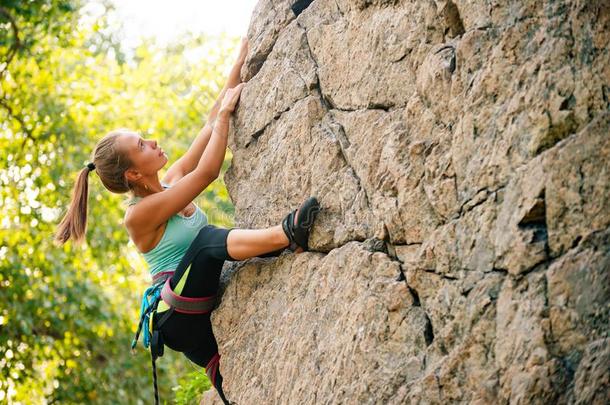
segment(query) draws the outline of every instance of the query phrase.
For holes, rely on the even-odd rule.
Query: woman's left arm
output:
[[[209,141],[220,105],[228,88],[233,88],[241,82],[240,76],[241,68],[246,58],[248,47],[247,38],[242,38],[239,55],[230,72],[226,83],[210,111],[208,120],[198,134],[185,154],[181,157],[169,168],[162,181],[171,185],[187,174],[193,171],[196,167]]]

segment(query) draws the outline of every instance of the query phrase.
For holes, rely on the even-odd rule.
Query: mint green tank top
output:
[[[152,250],[142,254],[149,267],[151,276],[163,271],[175,270],[186,251],[200,230],[208,224],[207,217],[195,203],[195,212],[189,217],[176,214],[169,218],[162,238]],[[130,206],[137,203],[142,197],[134,197],[126,203]],[[164,188],[169,188],[167,184],[162,184]]]

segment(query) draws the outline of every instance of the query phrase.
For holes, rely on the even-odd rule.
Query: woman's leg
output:
[[[220,357],[218,351],[213,352],[210,356],[208,348],[204,347],[192,351],[184,352],[185,356],[194,363],[205,368],[209,380],[216,389],[224,404],[230,404],[225,395],[222,387],[223,379],[219,369],[220,365],[219,363]]]
[[[216,294],[223,264],[225,260],[240,260],[275,251],[288,246],[288,239],[280,225],[269,228],[256,230],[244,229],[230,229],[220,228],[213,225],[208,225],[201,229],[182,259],[170,280],[170,287],[178,294],[185,297],[204,297]],[[188,274],[183,287],[180,291],[176,291],[177,285],[184,276],[188,269]]]
[[[190,360],[196,364],[206,369],[206,373],[225,404],[229,403],[225,396],[222,386],[223,378],[220,372],[218,346],[213,332],[209,314],[193,315],[177,313],[173,313],[162,328],[163,338],[167,346],[175,350],[181,351]]]
[[[308,248],[307,240],[309,233],[309,229],[313,223],[320,208],[318,201],[315,197],[310,197],[296,210],[288,215],[285,220],[292,218],[292,224],[288,225],[283,221],[283,225],[278,225],[270,228],[254,230],[244,229],[232,229],[227,236],[226,249],[229,256],[234,260],[242,260],[254,257],[259,257],[268,253],[272,253],[272,255],[284,248],[291,246],[291,242],[287,235],[288,231],[291,235],[295,246],[290,249],[298,253]],[[284,232],[284,225],[289,229]]]
[[[220,276],[224,261],[227,257],[226,241],[229,230],[208,225],[202,229],[185,256],[185,258],[170,280],[170,285],[174,290],[182,278],[187,277],[180,292],[180,296],[196,298],[215,295],[218,289]],[[170,348],[177,351],[183,352],[185,356],[199,366],[204,367],[209,378],[224,403],[229,405],[222,388],[223,377],[220,373],[218,347],[213,331],[209,313],[201,314],[190,314],[174,312],[161,327],[164,342]]]
[[[227,239],[227,250],[230,256],[235,260],[243,260],[281,249],[289,246],[289,241],[280,224],[266,229],[232,229],[229,233]]]

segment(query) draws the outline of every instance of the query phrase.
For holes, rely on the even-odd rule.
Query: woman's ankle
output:
[[[278,244],[278,248],[284,248],[289,246],[290,242],[288,238],[283,229],[282,224],[273,227],[273,228],[275,232],[274,232],[276,236],[276,240]]]

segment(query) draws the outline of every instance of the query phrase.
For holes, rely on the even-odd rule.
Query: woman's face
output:
[[[165,166],[168,161],[168,158],[163,149],[159,147],[156,140],[146,139],[142,138],[139,134],[135,133],[122,134],[118,141],[127,153],[130,159],[133,164],[133,168],[143,175],[148,175],[153,174]]]

